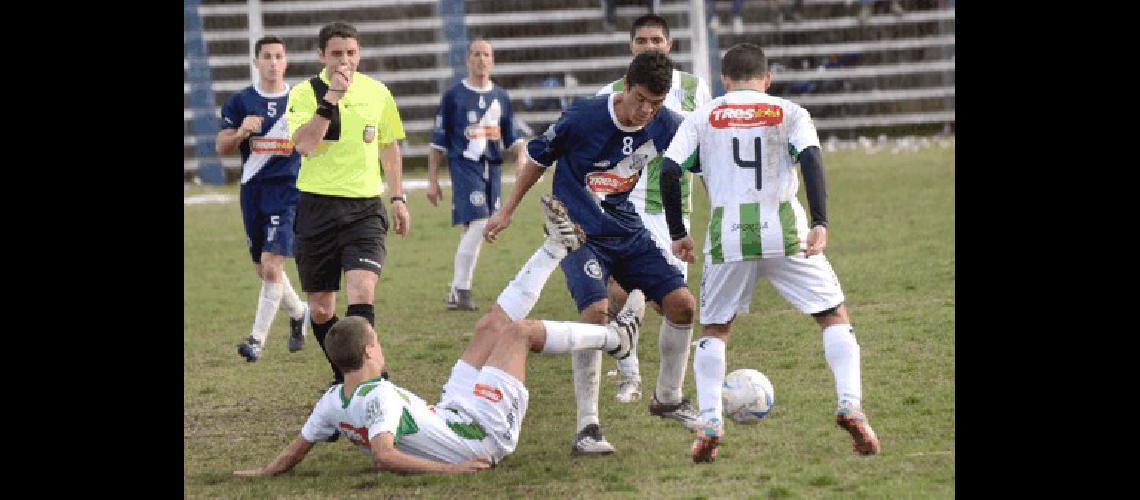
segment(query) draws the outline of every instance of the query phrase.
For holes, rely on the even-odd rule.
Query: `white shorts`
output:
[[[656,214],[648,214],[638,210],[644,226],[648,229],[654,241],[661,250],[670,264],[680,270],[686,281],[688,277],[688,267],[687,263],[673,255],[672,250],[672,241],[666,218],[664,213]],[[687,231],[690,226],[689,216],[687,214],[683,219]]]
[[[700,289],[700,321],[701,325],[729,323],[737,313],[749,313],[749,306],[759,278],[766,277],[777,291],[791,304],[805,314],[813,314],[841,305],[845,299],[838,280],[830,264],[824,255],[820,254],[805,258],[801,255],[712,264],[706,254]]]
[[[445,383],[443,396],[438,407],[455,409],[479,424],[487,436],[481,441],[482,449],[475,445],[475,455],[488,455],[496,462],[513,452],[517,446],[521,424],[529,403],[529,393],[525,386],[514,377],[499,369],[486,365],[472,377],[464,380],[454,375]]]

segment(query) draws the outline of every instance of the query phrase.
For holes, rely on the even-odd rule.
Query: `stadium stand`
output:
[[[954,7],[950,0],[904,0],[905,14],[877,12],[861,23],[850,0],[804,0],[801,20],[770,21],[764,0],[745,1],[743,30],[738,34],[722,26],[710,39],[710,60],[715,63],[727,47],[746,40],[761,45],[769,56],[775,78],[770,93],[802,103],[813,115],[822,138],[852,139],[860,135],[952,133],[954,122]],[[199,9],[217,107],[231,93],[250,83],[249,26],[250,4],[260,4],[262,33],[282,36],[288,44],[290,63],[286,78],[292,83],[316,73],[321,68],[316,56],[316,33],[324,23],[346,19],[359,29],[364,52],[360,70],[387,83],[396,98],[409,137],[403,145],[406,157],[425,157],[434,114],[441,93],[451,82],[453,71],[448,59],[449,44],[439,0],[307,0],[263,1],[203,0]],[[495,80],[510,91],[518,118],[535,131],[541,131],[558,116],[561,107],[573,99],[593,94],[600,86],[615,79],[629,62],[628,29],[633,19],[646,12],[644,6],[619,5],[617,31],[607,33],[598,0],[529,1],[525,0],[470,0],[462,3],[467,36],[491,39],[496,51]],[[662,0],[658,13],[669,19],[676,44],[672,54],[685,70],[692,71],[692,37],[689,0]],[[184,60],[187,76],[184,86],[184,173],[191,176],[198,168],[190,93],[189,63]],[[236,156],[222,159],[228,171],[239,168]],[[731,0],[716,3],[721,13],[731,10]],[[719,65],[710,64],[715,76]]]

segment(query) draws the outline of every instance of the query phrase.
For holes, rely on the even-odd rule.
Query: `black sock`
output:
[[[332,369],[334,374],[334,378],[337,383],[343,383],[344,379],[342,372],[328,359],[327,351],[325,353],[325,337],[333,325],[337,322],[338,318],[334,315],[326,322],[322,324],[318,324],[311,320],[311,324],[313,329],[313,333],[316,338]]]
[[[349,304],[346,312],[346,316],[359,316],[365,318],[371,326],[375,327],[375,323],[374,306],[371,304]]]

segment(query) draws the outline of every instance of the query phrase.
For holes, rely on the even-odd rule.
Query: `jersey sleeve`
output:
[[[698,152],[700,127],[703,119],[708,114],[699,108],[687,116],[676,129],[665,153],[665,157],[682,166],[692,165],[691,159]]]
[[[709,84],[702,78],[698,77],[698,84],[695,95],[695,105],[697,109],[703,106],[712,100]]]
[[[432,148],[446,152],[449,143],[447,135],[451,129],[451,100],[452,92],[449,91],[444,93],[436,114],[432,138],[430,144]]]
[[[542,134],[531,139],[527,144],[527,155],[530,160],[548,169],[562,155],[571,131],[570,118],[573,107],[562,113],[557,121],[553,124]]]
[[[785,118],[787,121],[789,144],[789,151],[794,159],[798,160],[799,153],[809,147],[813,146],[820,147],[820,142],[814,124],[808,111],[800,106],[794,104],[785,108]]]
[[[381,133],[380,134],[380,144],[389,144],[395,141],[404,139],[406,136],[394,98],[390,91],[384,88],[382,94],[382,103],[383,109],[380,122]]]
[[[239,97],[240,92],[232,95],[226,100],[221,109],[220,114],[220,120],[219,129],[221,130],[240,127],[241,123],[244,118],[244,112]]]
[[[607,95],[613,93],[614,91],[613,87],[613,83],[609,83],[604,86],[596,92],[595,96]]]
[[[307,80],[294,86],[290,91],[287,101],[286,121],[290,137],[292,137],[300,127],[310,121],[315,113],[317,105],[311,84]]]
[[[310,442],[317,442],[328,438],[336,432],[336,422],[328,416],[327,397],[322,397],[314,408],[308,419],[301,430],[301,434],[304,439]]]
[[[365,395],[364,408],[364,425],[367,429],[369,440],[382,433],[391,433],[398,438],[398,431],[404,412],[403,400],[396,392],[393,386],[389,384],[381,384],[383,385]]]
[[[500,120],[499,126],[502,139],[502,144],[504,149],[509,149],[517,140],[521,140],[521,136],[516,133],[516,129],[514,125],[514,118],[512,105],[508,93],[504,90],[502,94],[503,111]]]

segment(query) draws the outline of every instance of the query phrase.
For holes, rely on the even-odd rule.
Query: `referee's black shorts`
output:
[[[385,239],[389,227],[386,210],[379,197],[369,198],[348,198],[301,192],[297,204],[294,232],[294,252],[303,292],[338,291],[342,271],[361,269],[373,271],[379,276],[386,257]]]

